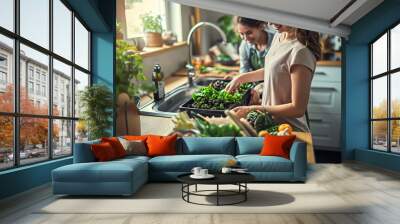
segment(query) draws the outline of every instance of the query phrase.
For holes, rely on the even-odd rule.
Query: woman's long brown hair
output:
[[[307,47],[308,47],[315,57],[317,61],[318,60],[321,58],[321,46],[319,40],[319,33],[312,31],[301,29],[297,28],[295,32],[296,37],[298,40],[300,42]]]

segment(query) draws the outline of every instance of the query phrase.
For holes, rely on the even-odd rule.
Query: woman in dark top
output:
[[[267,23],[262,21],[252,19],[243,17],[236,17],[235,20],[236,25],[236,29],[242,39],[242,41],[239,49],[240,59],[240,73],[244,73],[257,70],[264,67],[264,59],[270,47],[274,34],[268,31],[267,30]]]

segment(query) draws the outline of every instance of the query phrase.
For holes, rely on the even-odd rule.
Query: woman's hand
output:
[[[227,85],[225,88],[225,91],[229,92],[233,92],[239,88],[239,87],[242,83],[241,78],[240,80],[240,76],[233,78]]]
[[[233,108],[231,111],[235,113],[239,118],[246,118],[247,114],[253,110],[253,106],[240,106]]]

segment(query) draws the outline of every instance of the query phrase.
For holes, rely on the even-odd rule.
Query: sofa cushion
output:
[[[236,159],[230,155],[219,155],[213,154],[211,155],[184,155],[164,156],[154,157],[149,160],[149,170],[153,172],[156,171],[171,172],[169,171],[180,172],[191,172],[192,167],[202,167],[208,169],[213,172],[219,171],[227,162],[227,161],[231,159]]]
[[[120,137],[118,138],[125,150],[127,156],[130,155],[135,155],[146,156],[147,154],[147,149],[145,141],[139,140],[127,140],[123,138]]]
[[[96,159],[92,151],[91,150],[91,145],[94,144],[98,144],[102,142],[98,139],[99,140],[96,140],[84,142],[75,143],[74,147],[73,158],[73,162],[76,163],[94,162],[97,160]]]
[[[183,137],[180,142],[181,146],[177,148],[181,151],[177,154],[193,155],[210,154],[219,154],[234,155],[235,151],[235,143],[233,137]]]
[[[260,155],[265,156],[278,156],[283,157],[287,159],[289,159],[290,150],[292,145],[292,144],[296,138],[296,136],[295,135],[283,136],[277,136],[266,134],[265,137],[262,150],[261,151]]]
[[[176,145],[177,135],[176,134],[169,136],[165,136],[149,135],[147,138],[146,142],[148,150],[148,156],[154,157],[155,156],[171,155],[175,155],[176,153]]]
[[[93,144],[91,145],[91,149],[96,159],[96,161],[100,161],[101,162],[113,160],[118,158],[111,144],[107,142],[103,142],[98,144]]]
[[[115,154],[117,158],[121,158],[126,156],[126,152],[123,146],[120,142],[118,138],[116,137],[103,137],[101,140],[102,142],[106,142],[110,143],[110,144],[114,150]]]
[[[249,172],[292,172],[293,170],[293,163],[289,160],[282,157],[272,156],[249,155],[239,155],[235,157],[238,161],[241,168],[247,168]]]
[[[236,140],[237,143],[236,148],[236,155],[253,154],[258,154],[260,153],[263,146],[264,138],[262,137],[237,137]]]
[[[104,162],[80,163],[72,164],[57,168],[52,172],[53,176],[53,181],[64,182],[128,182],[132,181],[132,177],[135,172],[147,172],[146,162],[138,159],[132,159],[130,160],[119,160]],[[147,173],[145,174],[147,177]]]

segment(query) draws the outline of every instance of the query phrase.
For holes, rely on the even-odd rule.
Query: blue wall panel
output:
[[[0,172],[0,187],[1,185],[0,194],[0,199],[22,192],[38,186],[42,185],[51,181],[51,171],[56,168],[62,166],[67,165],[72,163],[72,159],[72,157],[61,159],[60,160],[48,161],[43,163],[22,167],[16,169]]]
[[[115,0],[66,0],[71,6],[80,16],[89,27],[92,32],[92,50],[91,54],[92,58],[92,69],[93,75],[92,79],[94,83],[103,83],[110,87],[110,89],[114,90],[114,47],[115,25]],[[16,194],[47,183],[51,180],[51,171],[56,168],[62,166],[72,163],[72,157],[58,160],[49,161],[42,163],[18,168],[0,172],[0,199]],[[113,131],[112,126],[109,131]]]
[[[345,53],[343,85],[345,89],[343,96],[345,110],[342,112],[344,121],[343,152],[343,159],[353,160],[353,159],[389,169],[398,170],[400,165],[395,165],[395,161],[400,164],[400,157],[393,155],[384,154],[368,150],[369,146],[369,77],[369,44],[392,25],[400,22],[400,0],[385,0],[385,1],[361,19],[351,27],[352,31],[348,41],[344,45],[344,53]]]

